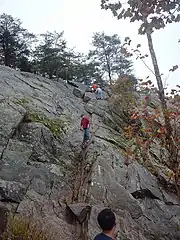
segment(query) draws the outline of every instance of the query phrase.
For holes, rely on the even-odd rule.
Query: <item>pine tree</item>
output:
[[[30,48],[28,47],[30,43],[34,37],[34,35],[29,33],[26,29],[22,28],[20,20],[13,18],[11,15],[3,14],[1,15],[0,16],[0,58],[1,64],[4,64],[5,66],[18,67],[20,59],[25,57],[27,58],[30,54]]]
[[[119,38],[118,35],[115,34],[111,36],[106,35],[103,33],[95,33],[93,36],[92,45],[93,49],[89,53],[89,58],[94,59],[94,62],[98,62],[96,63],[100,65],[100,68],[103,74],[107,74],[111,85],[113,81],[113,77],[117,78],[118,77],[125,74],[129,74],[132,73],[132,62],[129,58],[129,57],[125,55],[125,51],[123,51],[123,47]]]

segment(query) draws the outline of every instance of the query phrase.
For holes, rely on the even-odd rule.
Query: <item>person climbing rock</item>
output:
[[[88,143],[90,139],[90,122],[88,118],[88,117],[83,114],[81,116],[82,120],[81,118],[81,130],[85,131],[84,132],[83,140],[83,144]]]
[[[92,92],[96,92],[97,86],[94,82],[91,87],[92,91]]]
[[[102,233],[98,234],[94,239],[95,240],[113,240],[115,239],[115,235],[116,219],[115,214],[110,210],[112,209],[105,208],[107,209],[103,209],[98,215],[97,219],[98,223],[102,230]]]
[[[97,88],[95,93],[97,94],[97,98],[96,96],[97,100],[102,99],[103,99],[102,90],[98,85],[98,88]]]

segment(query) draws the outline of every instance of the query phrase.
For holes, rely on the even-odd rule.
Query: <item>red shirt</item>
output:
[[[98,87],[97,86],[96,84],[93,84],[92,87],[94,90]]]
[[[88,128],[89,128],[89,119],[85,116],[83,116],[81,122],[81,126],[83,129]]]

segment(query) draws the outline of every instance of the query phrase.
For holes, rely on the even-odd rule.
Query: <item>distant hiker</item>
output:
[[[115,233],[116,221],[115,214],[111,211],[112,210],[107,208],[103,210],[102,210],[98,215],[97,219],[98,223],[102,230],[102,233],[98,234],[94,239],[95,240],[114,240],[115,238]]]
[[[84,132],[83,143],[85,143],[89,142],[90,138],[90,122],[88,118],[88,117],[83,114],[81,116],[82,120],[81,118],[81,128]]]
[[[97,86],[94,82],[91,87],[93,93],[94,92],[95,92],[97,88]]]
[[[97,99],[103,99],[102,90],[98,85],[98,88],[97,88],[95,93],[97,94]]]

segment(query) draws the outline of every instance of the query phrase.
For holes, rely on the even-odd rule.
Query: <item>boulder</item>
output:
[[[25,196],[26,191],[26,187],[22,184],[18,182],[12,182],[8,181],[0,180],[0,201],[5,202],[19,203],[22,201],[24,194]]]
[[[0,122],[0,140],[1,138],[0,144],[1,146],[5,146],[7,142],[15,132],[17,128],[23,119],[26,113],[25,109],[19,105],[16,105],[12,102],[10,102],[5,100],[0,102],[0,117],[1,115]]]
[[[73,93],[76,97],[80,98],[83,98],[85,94],[85,92],[77,88],[75,88],[73,89]]]
[[[87,103],[92,99],[90,97],[85,95],[83,98],[83,100],[86,104]]]
[[[80,222],[78,223],[82,223],[87,220],[87,217],[88,219],[91,213],[91,206],[84,203],[73,203],[75,204],[71,204],[67,206],[67,210],[70,211],[75,218],[76,219]]]

